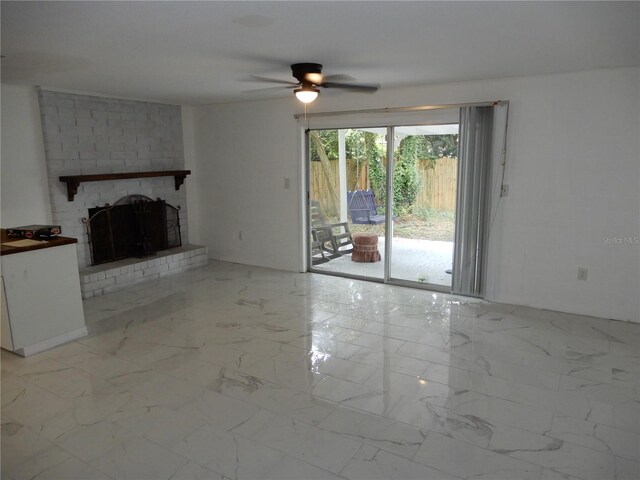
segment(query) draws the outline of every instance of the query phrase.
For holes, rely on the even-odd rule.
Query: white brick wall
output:
[[[39,90],[39,98],[52,208],[53,223],[62,225],[62,235],[78,238],[78,260],[81,268],[91,264],[86,230],[81,218],[87,217],[89,208],[115,203],[118,199],[131,194],[143,194],[153,199],[162,198],[172,205],[181,207],[180,217],[183,246],[188,244],[188,232],[186,204],[186,189],[190,178],[176,192],[173,177],[165,177],[82,183],[72,203],[67,200],[66,185],[59,181],[59,176],[68,175],[160,170],[179,170],[184,168],[181,109],[177,106]],[[104,289],[112,287],[105,282]]]

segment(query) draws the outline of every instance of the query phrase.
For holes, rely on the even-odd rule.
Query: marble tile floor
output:
[[[542,310],[482,302],[448,295],[314,274],[291,273],[212,261],[208,266],[84,301],[90,336],[26,359],[2,351],[2,479],[8,479],[546,479],[640,479],[640,325]]]

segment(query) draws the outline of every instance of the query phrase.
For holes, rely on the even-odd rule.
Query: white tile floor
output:
[[[291,273],[213,262],[207,267],[85,301],[91,336],[25,360],[2,352],[2,479],[8,479],[393,479],[640,479],[639,448],[640,325],[473,301],[447,295],[318,275]]]

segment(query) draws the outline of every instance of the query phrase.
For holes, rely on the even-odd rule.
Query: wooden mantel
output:
[[[178,190],[183,183],[187,175],[191,174],[191,170],[173,170],[169,171],[130,172],[126,173],[114,173],[98,174],[82,175],[60,176],[59,180],[67,184],[67,195],[68,201],[72,201],[77,193],[78,187],[80,183],[87,182],[141,178],[156,177],[173,176],[175,181],[175,189]]]

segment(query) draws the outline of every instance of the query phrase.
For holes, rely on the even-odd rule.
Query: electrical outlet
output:
[[[239,231],[238,234],[238,240],[242,241],[243,239],[243,231]]]
[[[588,269],[583,267],[578,268],[578,272],[577,279],[582,281],[586,281],[587,279],[588,273]]]
[[[284,178],[284,187],[285,189],[289,189],[290,187],[290,178]]]
[[[505,185],[507,184],[503,185],[502,186],[501,193],[501,197],[507,197],[509,194],[509,185]]]

